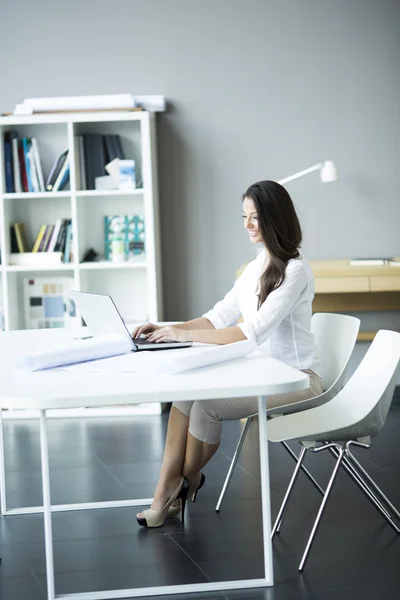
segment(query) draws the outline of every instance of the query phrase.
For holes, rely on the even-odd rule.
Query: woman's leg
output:
[[[196,485],[199,483],[201,469],[208,463],[217,450],[220,444],[219,440],[215,443],[210,444],[202,441],[194,436],[188,431],[185,457],[182,474],[189,480],[191,484]]]
[[[189,423],[189,416],[192,403],[188,402],[185,413],[172,405],[168,423],[166,442],[163,459],[161,467],[159,479],[155,490],[153,502],[151,508],[154,510],[161,510],[178,486],[181,478],[185,457]],[[138,516],[142,516],[140,512]]]

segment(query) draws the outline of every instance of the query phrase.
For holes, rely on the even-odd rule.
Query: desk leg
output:
[[[268,453],[267,422],[267,400],[266,396],[258,396],[259,430],[260,460],[261,488],[262,518],[263,526],[264,567],[265,571],[265,577],[273,586],[272,544],[271,543],[271,518],[270,495],[269,470]]]
[[[41,454],[42,482],[44,515],[45,545],[46,561],[47,586],[48,592],[48,600],[55,600],[54,570],[53,551],[52,526],[51,513],[50,484],[48,450],[47,422],[46,417],[46,410],[40,410],[40,432]]]
[[[6,500],[6,491],[5,470],[4,447],[4,439],[3,416],[3,411],[4,410],[0,409],[0,504],[1,514],[5,515],[7,511]]]

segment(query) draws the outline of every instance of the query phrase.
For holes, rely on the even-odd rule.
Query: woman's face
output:
[[[259,231],[258,218],[257,211],[254,203],[252,199],[246,197],[243,202],[242,209],[243,214],[244,226],[248,233],[250,241],[253,243],[262,243],[263,241]]]

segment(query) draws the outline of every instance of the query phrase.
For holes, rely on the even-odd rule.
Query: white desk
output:
[[[45,331],[19,331],[0,334],[0,409],[38,409],[40,413],[40,430],[43,500],[44,520],[48,600],[58,598],[67,600],[100,600],[170,594],[227,590],[269,586],[273,584],[272,555],[270,536],[270,510],[266,408],[266,397],[271,394],[283,393],[305,389],[309,384],[309,376],[280,362],[257,353],[247,357],[177,375],[158,374],[152,377],[123,372],[118,378],[81,372],[53,371],[22,374],[15,370],[16,359],[27,352],[44,349],[61,340],[69,340],[69,332],[62,330]],[[172,402],[178,400],[196,400],[258,396],[259,421],[261,484],[265,577],[258,579],[166,586],[61,595],[55,595],[52,529],[51,513],[55,509],[51,507],[46,409],[73,408],[85,406],[109,406],[121,404],[148,402]],[[145,505],[151,503],[151,499],[132,500],[133,505]],[[58,507],[58,510],[72,510],[72,505]],[[85,505],[75,505],[81,510],[93,507]],[[4,474],[4,459],[2,455],[0,465]]]

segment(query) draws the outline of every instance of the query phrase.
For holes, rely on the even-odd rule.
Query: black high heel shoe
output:
[[[190,500],[194,503],[196,500],[197,494],[200,489],[201,489],[205,482],[205,475],[202,473],[200,473],[200,479],[198,484],[193,489],[191,485],[189,488],[188,496],[188,500]]]
[[[142,512],[143,517],[137,517],[137,522],[142,526],[151,528],[156,527],[162,527],[170,509],[175,508],[179,511],[175,514],[181,514],[181,522],[183,525],[184,521],[185,507],[188,495],[190,483],[186,478],[182,477],[180,484],[161,510],[157,511],[150,508]],[[172,503],[179,499],[179,506],[175,507],[172,507]]]
[[[200,473],[200,478],[198,484],[194,486],[190,483],[187,497],[187,501],[195,502],[198,492],[204,484],[205,480],[205,475],[202,473]],[[172,505],[168,508],[167,517],[177,517],[180,513],[180,506],[173,506]]]

